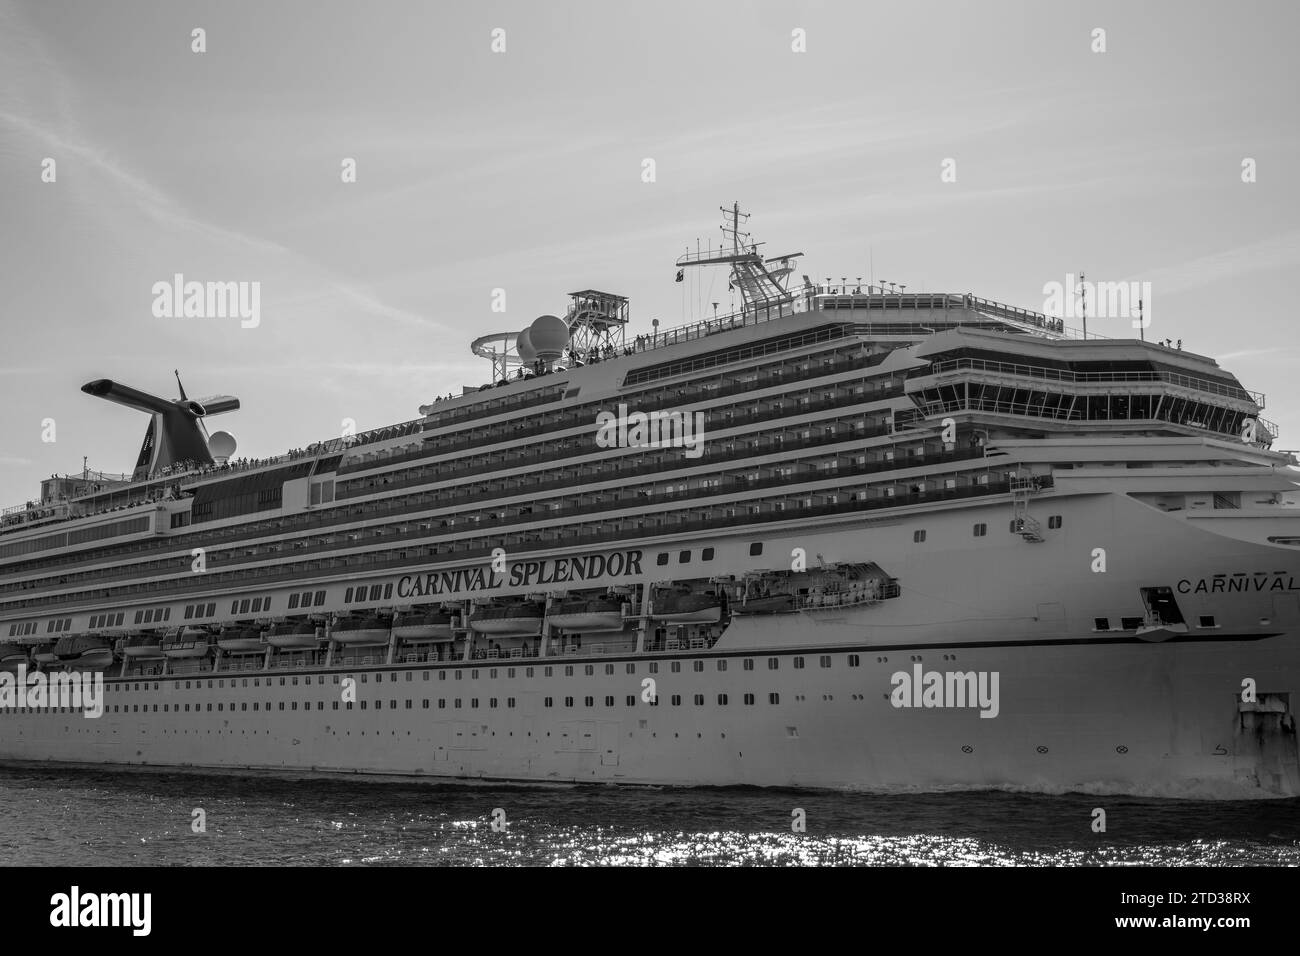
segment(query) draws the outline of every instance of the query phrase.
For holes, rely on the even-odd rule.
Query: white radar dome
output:
[[[224,431],[213,432],[208,441],[209,452],[214,459],[227,459],[235,452],[237,445],[235,438],[229,433]]]
[[[555,315],[543,315],[534,320],[529,329],[530,342],[539,358],[550,361],[560,358],[569,342],[569,330],[567,324]]]
[[[531,343],[530,330],[527,328],[517,334],[516,341],[516,350],[519,357],[523,361],[530,364],[536,360],[538,356],[536,350]]]

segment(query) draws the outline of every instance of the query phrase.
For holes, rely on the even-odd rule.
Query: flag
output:
[[[684,282],[684,269],[679,269],[676,274],[675,282]]]

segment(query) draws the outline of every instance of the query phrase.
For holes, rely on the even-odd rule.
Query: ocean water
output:
[[[990,866],[1030,865],[1300,865],[1300,802],[1296,800],[1201,802],[1073,795],[1052,796],[998,791],[878,795],[750,789],[682,789],[441,785],[413,781],[120,770],[54,769],[0,766],[0,865],[470,865],[474,866],[705,865],[845,866],[850,865]],[[1106,833],[1092,832],[1094,808],[1106,812]],[[805,832],[793,830],[800,810]]]

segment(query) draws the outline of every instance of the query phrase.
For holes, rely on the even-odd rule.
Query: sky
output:
[[[488,2],[0,1],[0,507],[33,498],[50,473],[131,470],[146,421],[141,414],[80,393],[81,384],[105,376],[171,398],[179,368],[189,395],[236,394],[244,407],[209,423],[236,435],[240,455],[267,456],[338,435],[346,418],[360,430],[418,418],[418,405],[491,376],[468,342],[564,310],[569,292],[592,287],[629,296],[634,334],[729,309],[725,273],[703,271],[676,285],[673,260],[697,241],[718,243],[719,207],[739,200],[768,253],[805,252],[800,275],[888,279],[914,290],[964,292],[1042,310],[1045,285],[1085,271],[1091,280],[1151,282],[1149,339],[1181,339],[1268,396],[1264,416],[1281,425],[1280,448],[1300,447],[1300,346],[1290,294],[1300,258],[1297,6],[1287,2],[751,2]],[[155,316],[155,282],[259,282],[261,321]],[[1093,321],[1091,331],[1131,337],[1126,320]],[[1254,159],[1255,182],[1242,182],[1244,159]],[[344,160],[355,160],[355,182],[343,182]],[[492,311],[496,289],[505,290],[505,313]]]

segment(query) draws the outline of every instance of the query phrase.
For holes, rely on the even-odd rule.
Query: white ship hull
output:
[[[1271,686],[1300,688],[1300,651],[1292,634],[1264,641],[1184,646],[1160,644],[926,648],[924,665],[942,667],[944,654],[956,651],[961,668],[1000,671],[1004,692],[999,716],[983,720],[974,709],[894,709],[887,698],[890,674],[911,656],[898,651],[863,658],[862,667],[850,670],[839,652],[830,668],[791,669],[791,655],[780,655],[780,670],[757,681],[735,663],[725,672],[683,673],[671,688],[685,703],[670,707],[666,680],[659,706],[624,706],[623,695],[641,692],[630,680],[567,678],[547,682],[548,695],[616,695],[617,707],[589,709],[548,708],[524,680],[462,681],[454,693],[481,694],[479,710],[464,710],[457,721],[421,706],[425,696],[453,694],[450,685],[420,679],[388,689],[360,685],[368,710],[332,711],[338,688],[332,684],[295,689],[295,698],[324,704],[313,711],[254,713],[251,701],[276,693],[279,687],[108,696],[110,700],[184,701],[198,706],[165,722],[114,712],[95,720],[69,715],[8,715],[5,756],[10,759],[322,771],[535,781],[610,782],[679,785],[758,785],[883,790],[1001,787],[1051,792],[1076,791],[1219,798],[1297,794],[1295,736],[1241,728],[1237,705],[1224,691],[1224,673],[1274,671]],[[487,709],[487,694],[516,693],[516,709]],[[767,704],[768,687],[779,687],[783,706]],[[706,694],[707,708],[690,705],[695,693]],[[215,713],[215,703],[251,708]],[[761,696],[752,707],[740,703],[749,691]],[[205,736],[201,754],[186,737]],[[728,706],[716,706],[717,694],[728,694]]]
[[[971,538],[972,521],[1006,529],[1006,502],[967,502],[862,527],[763,529],[770,554],[800,546],[838,562],[873,560],[900,582],[900,597],[812,614],[735,617],[711,648],[370,667],[385,679],[357,683],[358,703],[347,709],[336,680],[367,668],[299,672],[313,683],[281,689],[282,670],[197,675],[108,682],[107,712],[96,721],[69,714],[0,713],[0,757],[28,760],[405,774],[422,777],[686,785],[752,785],[894,790],[988,787],[1199,797],[1300,796],[1300,764],[1289,701],[1300,701],[1300,553],[1264,542],[1266,535],[1296,531],[1300,515],[1263,522],[1246,510],[1205,520],[1159,512],[1125,496],[1084,487],[1045,499],[1039,510],[1064,514],[1064,528],[1033,544],[1013,534]],[[1000,693],[996,717],[981,717],[978,707],[895,707],[891,698],[894,674],[925,671],[998,673]],[[1096,630],[1094,618],[1141,614],[1139,584],[1169,583],[1189,624],[1185,631]],[[748,557],[753,531],[703,541],[718,552],[710,572],[746,573],[766,559]],[[1257,587],[1200,589],[1197,582],[1266,568]],[[191,708],[158,720],[135,710],[156,705]],[[1111,556],[1105,573],[1090,570],[1091,554],[1100,546]],[[641,699],[647,676],[657,683],[658,705]],[[1257,702],[1240,700],[1245,678],[1256,681]],[[915,546],[918,526],[944,547]]]

